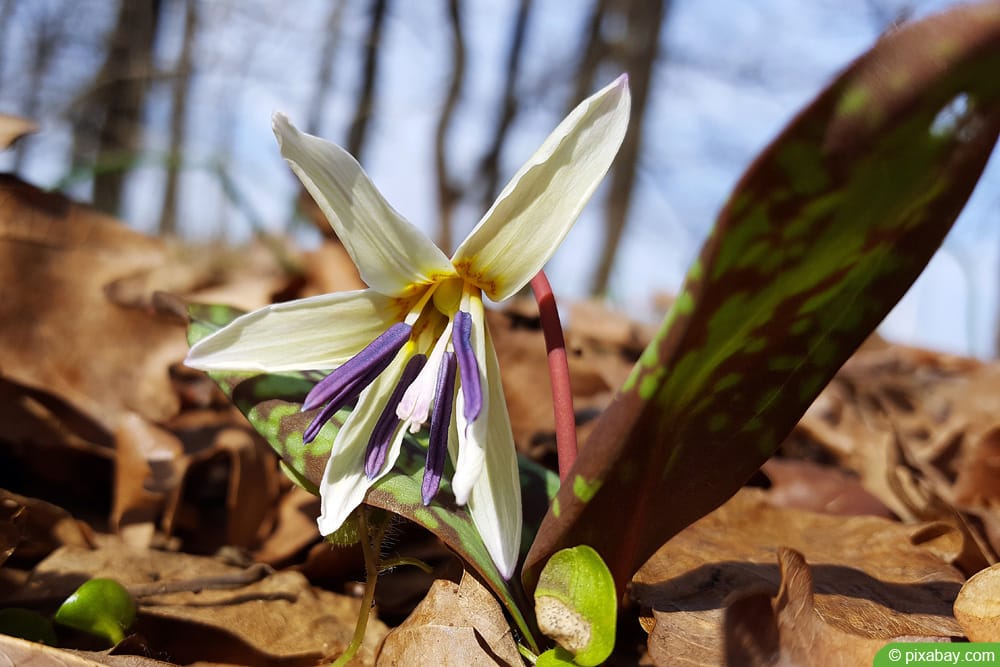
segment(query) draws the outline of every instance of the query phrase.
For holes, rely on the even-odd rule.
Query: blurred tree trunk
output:
[[[138,1],[121,0],[115,27],[109,39],[106,58],[87,97],[91,108],[99,113],[96,162],[97,172],[94,177],[93,200],[96,208],[116,214],[120,207],[123,184],[128,171],[128,166],[141,146],[142,112],[153,69],[153,47],[160,18],[161,0]]]
[[[612,169],[605,215],[605,242],[591,289],[592,294],[602,294],[606,292],[617,252],[626,224],[634,187],[636,171],[641,152],[643,122],[650,90],[654,66],[657,60],[659,40],[669,0],[631,0],[622,4],[626,20],[626,32],[620,42],[614,45],[616,59],[628,74],[632,99],[629,128]]]
[[[567,113],[590,94],[594,85],[598,67],[608,57],[609,47],[603,36],[602,28],[611,10],[612,0],[595,0],[587,25],[587,31],[582,54],[575,78],[574,90],[571,94],[567,108]]]
[[[160,234],[177,234],[177,214],[179,203],[179,180],[186,132],[188,105],[188,96],[192,82],[194,37],[197,31],[198,19],[198,4],[190,0],[173,0],[185,13],[184,30],[181,47],[172,80],[170,129],[169,130],[169,142],[170,150],[166,173],[167,177],[159,227]]]
[[[466,64],[464,37],[461,22],[461,8],[459,0],[449,0],[448,11],[452,42],[452,69],[448,87],[435,132],[435,166],[438,188],[439,224],[438,243],[447,255],[454,249],[453,241],[452,219],[455,207],[460,197],[460,191],[449,174],[447,164],[446,140],[463,84]]]
[[[339,0],[331,5],[324,31],[324,37],[320,52],[319,66],[314,89],[307,116],[306,131],[311,134],[318,136],[321,132],[321,124],[328,94],[333,85],[333,79],[332,75],[340,33],[343,14],[346,4],[346,0]],[[376,66],[372,64],[373,71]]]
[[[500,112],[491,144],[481,161],[479,178],[482,182],[483,210],[487,210],[495,200],[498,193],[500,168],[500,155],[510,127],[518,111],[516,89],[528,21],[532,6],[532,0],[520,0],[508,51],[505,83]]]
[[[365,56],[363,64],[362,85],[348,135],[347,150],[360,162],[365,142],[368,124],[373,114],[377,72],[384,20],[389,0],[371,0],[371,20],[365,48]]]

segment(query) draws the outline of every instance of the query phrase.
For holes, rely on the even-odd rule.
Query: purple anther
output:
[[[438,491],[443,473],[453,408],[455,383],[457,372],[456,355],[452,352],[445,352],[438,373],[430,424],[429,442],[422,485],[422,499],[425,506],[429,504]]]
[[[312,420],[303,433],[303,442],[307,444],[313,441],[326,423],[340,410],[357,399],[363,389],[373,382],[386,368],[408,339],[412,327],[404,323],[397,323],[388,329],[360,352],[319,382],[308,394],[302,407],[303,411],[315,408],[325,403],[323,410]]]
[[[320,381],[307,395],[301,411],[311,410],[337,397],[352,396],[360,393],[360,389],[368,384],[384,370],[409,338],[412,328],[409,324],[401,322],[391,326],[357,354]]]
[[[461,381],[461,389],[464,401],[463,413],[467,423],[472,423],[480,414],[483,398],[478,363],[471,342],[472,318],[470,314],[460,310],[455,316],[452,335],[452,340],[457,356]]]
[[[366,452],[365,467],[365,473],[369,479],[373,479],[383,467],[388,449],[396,429],[401,421],[396,414],[396,409],[406,390],[415,379],[426,362],[426,355],[416,354],[408,361],[399,380],[374,427],[370,439]]]

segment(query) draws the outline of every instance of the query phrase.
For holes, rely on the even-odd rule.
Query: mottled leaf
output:
[[[279,455],[283,469],[295,483],[316,494],[338,429],[350,410],[340,411],[310,444],[302,444],[302,432],[321,408],[302,413],[301,407],[306,394],[324,375],[320,372],[287,373],[266,375],[253,372],[210,372],[211,376]],[[426,432],[408,436],[394,470],[381,479],[369,492],[366,503],[398,514],[422,526],[434,534],[471,566],[500,599],[529,643],[536,648],[531,627],[522,610],[529,607],[519,585],[504,580],[493,563],[466,508],[454,504],[447,475],[442,481],[441,491],[430,505],[423,506],[421,492],[426,444]],[[525,533],[530,538],[535,532],[550,498],[558,487],[558,481],[553,473],[522,459],[520,467],[525,513]],[[193,304],[189,306],[190,324],[188,338],[191,344],[228,323],[243,312],[226,306]],[[530,542],[523,542],[522,553],[526,551]]]
[[[588,440],[543,523],[525,567],[524,581],[533,587],[541,566],[555,550],[579,544],[591,544],[611,567],[620,595],[633,572],[667,539],[726,500],[770,456],[835,371],[892,308],[927,263],[967,200],[997,139],[1000,112],[1000,3],[958,8],[889,33],[826,88],[759,157],[737,185],[660,330]]]

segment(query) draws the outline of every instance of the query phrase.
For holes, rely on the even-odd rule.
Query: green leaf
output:
[[[0,609],[0,633],[34,642],[41,643],[51,646],[57,646],[57,638],[51,622],[44,616],[34,611],[17,608]]]
[[[548,650],[539,655],[535,663],[535,667],[575,667],[579,664],[573,660],[573,655],[560,647]]]
[[[302,443],[302,432],[320,409],[301,413],[301,406],[307,393],[326,374],[318,372],[288,373],[266,375],[250,372],[210,372],[210,376],[232,400],[280,457],[282,468],[292,480],[316,495],[337,432],[349,413],[349,408],[339,412],[310,444]],[[368,493],[366,503],[400,515],[422,526],[437,536],[477,572],[504,605],[533,648],[537,648],[529,616],[525,615],[527,600],[518,582],[505,581],[494,565],[467,510],[453,503],[448,475],[442,480],[441,491],[429,506],[422,505],[421,490],[427,434],[423,432],[414,436],[408,434],[394,470],[382,478]],[[553,472],[522,459],[520,465],[526,535],[533,535],[559,484]],[[188,340],[191,344],[234,320],[242,311],[224,306],[193,304],[188,307],[191,323],[188,330]],[[526,553],[529,543],[524,543],[522,553]]]
[[[614,649],[617,612],[617,597],[611,573],[596,551],[589,546],[582,545],[558,551],[550,558],[541,573],[535,592],[536,616],[540,631],[557,641],[559,645],[573,656],[574,663],[586,667],[602,664]]]
[[[124,633],[134,622],[136,615],[136,604],[130,593],[116,580],[95,577],[82,585],[64,601],[55,614],[54,620],[58,623],[105,639],[113,645],[120,643],[124,638]]]
[[[599,420],[542,525],[523,572],[529,590],[546,560],[561,547],[590,543],[608,563],[621,595],[633,572],[669,538],[728,499],[776,449],[833,374],[898,301],[926,265],[967,200],[996,142],[1000,117],[1000,2],[958,8],[890,32],[830,84],[753,163],[732,194],[659,332],[608,409]]]

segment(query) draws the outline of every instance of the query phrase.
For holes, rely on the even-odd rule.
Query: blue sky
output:
[[[651,295],[676,290],[722,202],[748,162],[833,75],[874,41],[881,27],[870,8],[878,5],[890,15],[906,4],[920,16],[954,3],[863,0],[758,0],[754,2],[675,0],[663,39],[652,104],[648,112],[638,191],[610,290],[610,299],[637,317],[651,318]],[[265,0],[206,2],[190,121],[188,165],[204,165],[233,149],[227,168],[258,216],[275,232],[286,224],[295,183],[278,156],[269,125],[271,112],[280,109],[302,124],[310,101],[327,2],[287,0],[279,13]],[[376,112],[363,164],[391,203],[413,222],[432,232],[436,214],[432,135],[448,74],[448,46],[443,2],[393,2],[386,25]],[[882,331],[894,339],[953,351],[992,355],[997,300],[1000,199],[1000,166],[995,156],[969,207],[924,276],[886,322]],[[504,177],[511,175],[559,121],[569,94],[579,38],[591,3],[539,0],[529,30],[520,93],[523,106],[503,155]],[[461,174],[473,169],[491,133],[500,96],[509,26],[517,4],[512,0],[468,0],[464,19],[468,40],[468,76],[450,145],[454,172]],[[189,167],[182,182],[190,196],[182,211],[185,234],[192,238],[246,240],[251,232],[245,217],[230,206],[210,173]],[[361,11],[350,6],[344,14],[343,37],[321,134],[337,142],[345,139],[357,84],[357,54],[367,21]],[[591,278],[579,268],[593,266],[603,241],[600,219],[591,205],[549,266],[550,277],[563,299],[583,296]],[[39,118],[47,132],[34,139],[25,172],[30,180],[49,186],[66,174],[59,158],[67,150],[68,134],[56,113]],[[152,230],[161,201],[163,168],[154,166],[138,171],[131,184],[125,218],[139,229]],[[148,141],[154,151],[166,149],[166,96],[162,89],[151,98]],[[471,204],[459,208],[455,237],[462,238],[483,212]],[[19,112],[17,90],[0,92],[0,111]],[[169,68],[180,38],[161,43],[160,64]],[[318,240],[306,232],[300,240],[307,246]],[[102,2],[88,4],[113,18]],[[601,79],[609,81],[618,73],[607,71]]]

